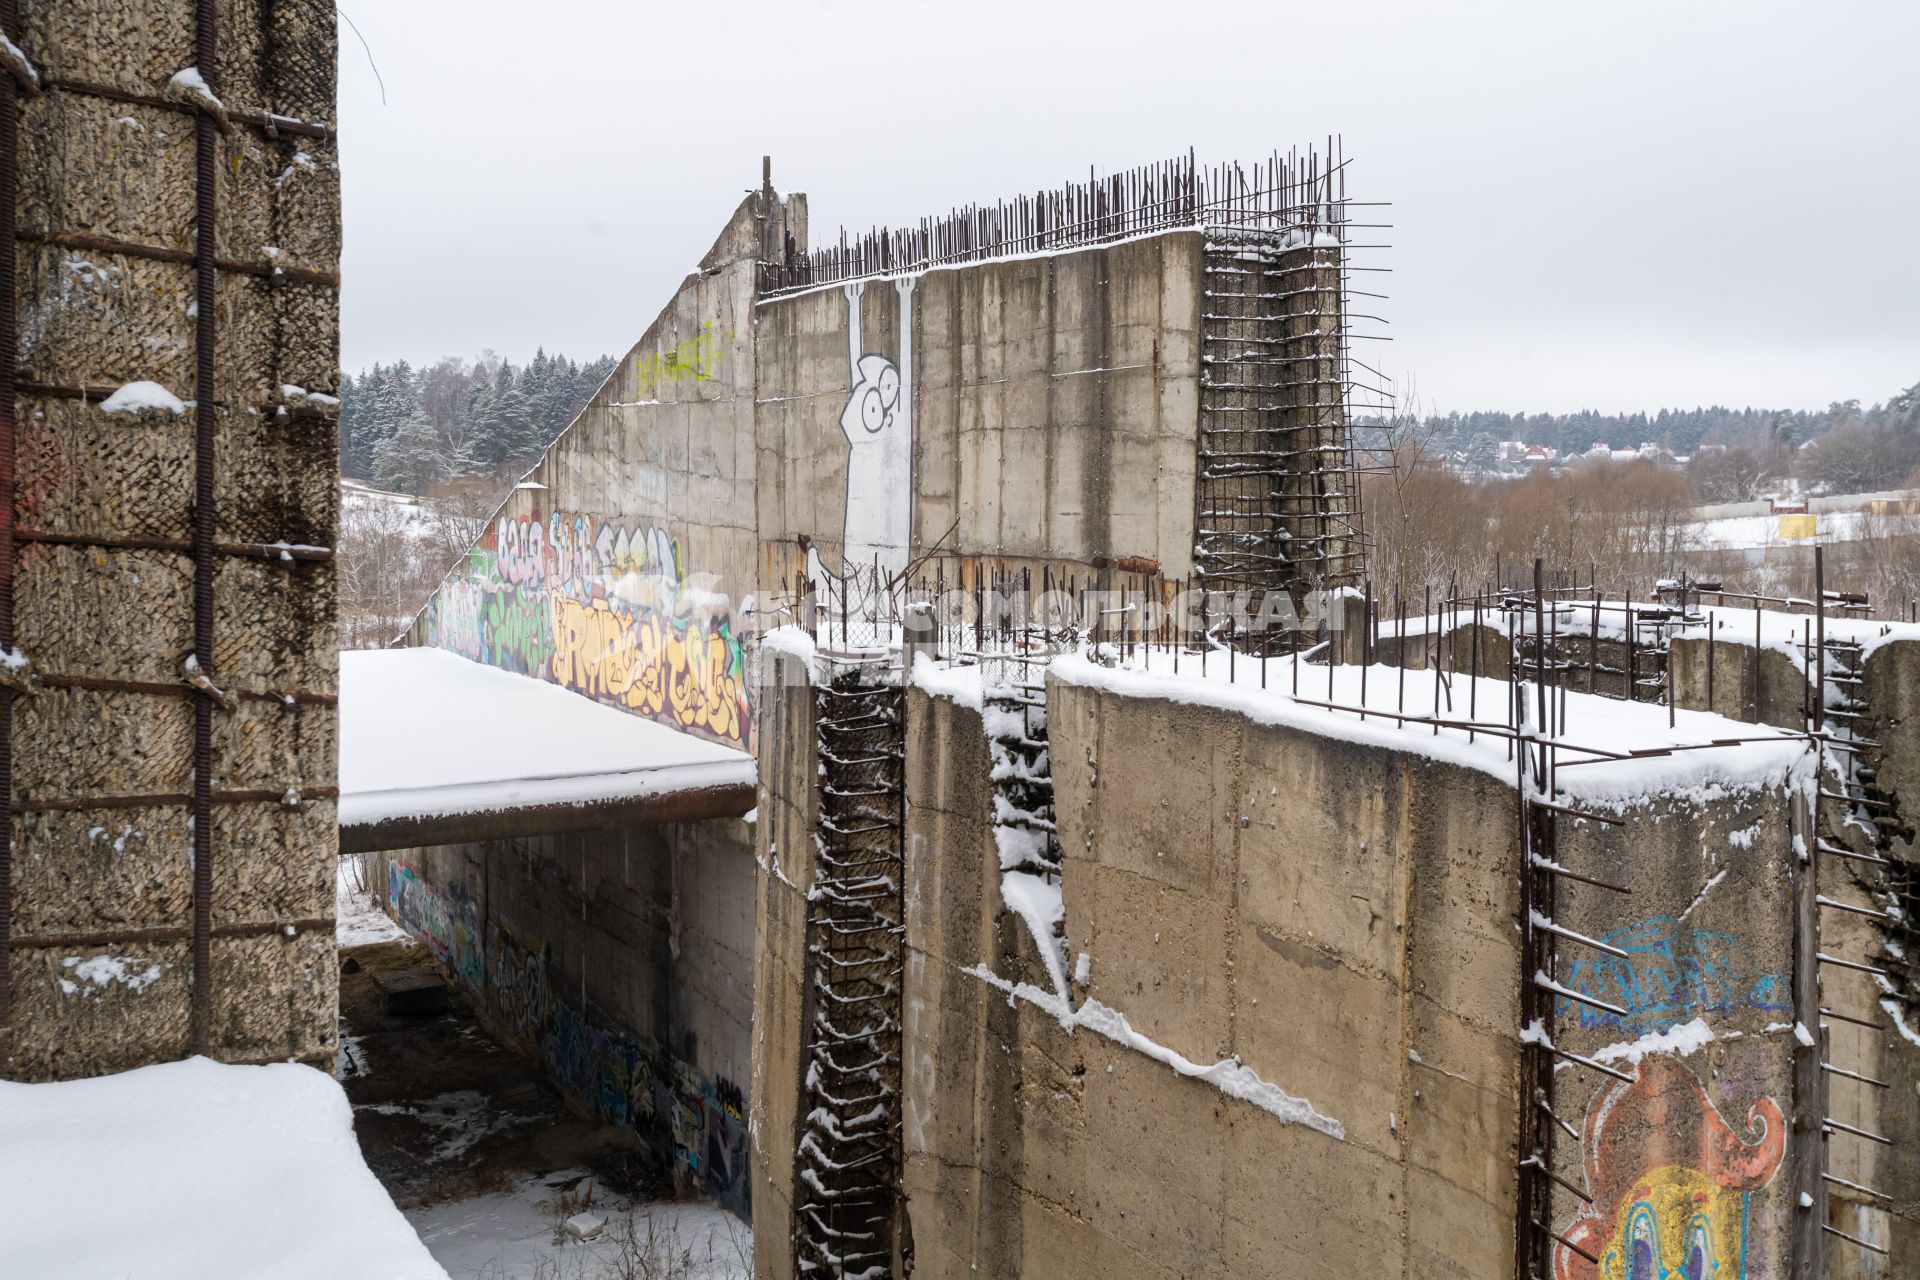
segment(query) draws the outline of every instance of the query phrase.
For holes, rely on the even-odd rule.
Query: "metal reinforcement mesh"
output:
[[[903,954],[904,690],[883,661],[834,664],[817,693],[821,789],[816,878],[809,897],[806,1109],[798,1145],[797,1266],[807,1276],[868,1280],[891,1275],[901,1147],[899,1107]]]

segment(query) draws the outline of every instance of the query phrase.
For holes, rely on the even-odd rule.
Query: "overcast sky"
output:
[[[1457,4],[1000,0],[661,4],[616,0],[349,0],[385,84],[385,103],[358,37],[342,24],[340,92],[346,235],[343,364],[500,352],[519,364],[540,344],[579,358],[626,351],[650,322],[772,154],[776,187],[807,192],[817,241],[839,226],[914,222],[920,215],[1196,150],[1203,161],[1245,159],[1343,134],[1354,198],[1392,200],[1384,360],[1427,408],[1616,411],[1711,402],[1814,408],[1837,398],[1876,401],[1920,379],[1920,100],[1913,95],[1920,6],[1906,1],[1765,3]]]

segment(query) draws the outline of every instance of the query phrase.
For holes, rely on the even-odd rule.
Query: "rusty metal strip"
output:
[[[121,536],[45,530],[17,529],[14,536],[17,542],[94,547],[105,549],[148,550],[184,553],[194,552],[196,545],[192,540],[148,537]],[[279,561],[328,562],[336,558],[332,548],[280,544],[215,542],[212,547],[217,554]]]
[[[69,947],[103,946],[124,943],[159,943],[185,941],[195,936],[191,926],[157,926],[37,935],[19,938],[13,943],[16,950],[42,950]],[[303,933],[334,932],[337,920],[327,917],[265,922],[234,923],[211,926],[211,936],[220,938],[247,937],[271,934],[289,937]]]
[[[83,234],[38,230],[24,230],[17,233],[18,241],[187,265],[199,265],[200,251],[145,245]],[[269,279],[280,278],[290,282],[337,288],[341,285],[338,271],[329,272],[300,267],[246,262],[235,259],[213,258],[213,265],[217,270]],[[211,119],[203,116],[209,127],[214,127]]]
[[[46,88],[77,96],[95,97],[184,114],[197,114],[196,109],[180,102],[128,91],[105,85],[66,78],[49,78],[44,81]],[[282,133],[325,139],[335,136],[331,128],[268,113],[236,111],[229,107],[227,113],[230,120],[258,128],[270,138]]]
[[[18,346],[17,243],[18,86],[11,75],[0,75],[0,649],[11,649],[14,641],[13,540],[15,472],[15,427]],[[0,1076],[12,1075],[11,964],[13,780],[12,729],[14,690],[0,686]],[[17,0],[0,0],[0,29],[10,41],[18,34]]]
[[[162,696],[184,696],[195,692],[187,683],[166,683],[62,674],[42,674],[37,676],[38,684],[45,688],[68,688],[94,691],[128,693]],[[223,691],[230,697],[243,700],[266,702],[284,706],[290,701],[296,704],[331,706],[338,704],[338,695],[297,691],[288,693],[260,690],[241,690],[229,688]]]
[[[203,109],[196,118],[196,233],[194,254],[196,298],[195,489],[192,530],[194,562],[194,654],[209,682],[218,678],[214,644],[216,379],[217,301],[217,121]],[[215,884],[213,813],[213,696],[205,691],[194,699],[192,815],[193,937],[192,1043],[196,1052],[206,1055],[213,1046],[212,961],[212,909]],[[217,50],[217,0],[196,0],[195,64],[212,95],[218,95],[221,81]]]

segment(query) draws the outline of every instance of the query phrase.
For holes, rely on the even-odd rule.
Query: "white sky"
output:
[[[340,93],[346,229],[343,364],[498,350],[519,363],[539,344],[581,358],[628,349],[704,251],[770,152],[777,187],[808,192],[816,241],[839,227],[893,223],[1198,149],[1201,160],[1251,160],[1339,132],[1352,159],[1350,195],[1393,202],[1382,358],[1428,408],[1616,411],[1714,402],[1812,408],[1845,397],[1877,402],[1920,378],[1920,103],[1913,90],[1920,7],[1905,0],[1563,4],[1074,0],[661,4],[614,0],[349,0],[387,86],[384,106],[359,38],[342,25]]]

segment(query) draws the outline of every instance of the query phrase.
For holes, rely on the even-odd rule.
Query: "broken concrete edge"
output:
[[[578,804],[555,804],[341,824],[340,853],[348,854],[597,831],[624,827],[727,818],[743,818],[755,808],[757,789],[750,781]]]

